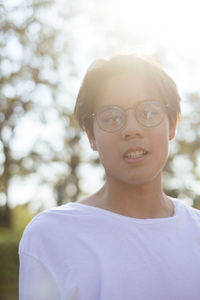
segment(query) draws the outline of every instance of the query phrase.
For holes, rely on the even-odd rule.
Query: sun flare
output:
[[[113,25],[130,34],[140,34],[145,36],[155,42],[159,42],[164,47],[170,47],[177,51],[181,48],[184,53],[187,54],[199,53],[200,49],[200,43],[197,38],[197,34],[200,23],[198,14],[200,5],[196,0],[187,1],[171,0],[167,1],[151,0],[153,1],[143,0],[139,1],[133,0],[117,1],[111,0],[104,3],[102,10],[105,18],[108,23]],[[191,46],[195,44],[195,48]]]

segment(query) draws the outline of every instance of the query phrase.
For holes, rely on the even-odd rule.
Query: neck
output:
[[[97,199],[102,199],[98,201],[98,206],[103,208],[123,215],[130,216],[136,218],[157,218],[168,217],[173,215],[173,204],[162,191],[162,185],[160,177],[154,180],[154,181],[138,185],[126,184],[107,178],[106,182],[102,189],[97,193]]]

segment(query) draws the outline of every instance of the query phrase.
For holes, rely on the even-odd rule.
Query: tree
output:
[[[61,38],[61,29],[65,18],[71,19],[69,4],[69,11],[65,10],[64,14],[62,8],[52,0],[31,0],[29,1],[22,1],[16,6],[9,5],[4,2],[0,4],[0,25],[1,29],[0,44],[0,159],[0,226],[11,226],[11,219],[9,205],[8,193],[11,180],[14,176],[26,176],[31,173],[37,172],[41,166],[56,162],[61,162],[62,157],[55,149],[54,144],[40,137],[35,141],[34,145],[30,149],[26,149],[20,153],[16,151],[14,145],[17,138],[17,130],[21,122],[27,115],[31,118],[35,120],[36,124],[48,124],[48,118],[52,113],[57,114],[57,120],[62,123],[63,131],[68,126],[73,126],[71,121],[66,126],[66,121],[71,119],[71,112],[59,104],[59,93],[61,92],[60,67],[68,53],[70,58],[70,37],[63,41]],[[74,182],[77,182],[75,171],[75,164],[80,162],[78,158],[74,159],[74,150],[71,151],[71,157],[65,157],[65,163],[72,166],[72,173],[74,172]],[[70,149],[74,147],[79,138],[79,134],[72,137],[68,136],[67,147]],[[65,60],[65,65],[70,73],[72,62],[68,57],[67,63]],[[57,175],[62,177],[62,172]],[[69,94],[65,97],[70,99]],[[46,178],[40,179],[44,182]],[[53,184],[57,183],[58,179]]]
[[[187,101],[185,104],[185,108],[186,112],[180,121],[178,128],[177,136],[172,146],[172,151],[165,169],[164,179],[165,187],[167,193],[175,197],[189,198],[193,200],[193,205],[198,208],[200,208],[200,194],[199,190],[200,170],[199,158],[200,152],[199,146],[200,144],[200,121],[199,117],[200,111],[200,95],[194,93],[186,95]]]

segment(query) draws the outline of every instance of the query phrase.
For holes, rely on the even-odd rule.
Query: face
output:
[[[99,127],[95,117],[94,124],[94,136],[87,132],[92,148],[98,151],[101,162],[105,169],[107,179],[111,179],[129,184],[143,184],[155,180],[161,180],[161,173],[168,156],[168,141],[173,138],[175,134],[175,125],[169,129],[169,123],[166,113],[160,125],[153,127],[145,127],[139,124],[135,118],[134,111],[126,108],[133,108],[140,102],[147,100],[153,100],[162,103],[162,99],[157,88],[153,84],[141,77],[135,77],[128,75],[120,75],[112,78],[108,81],[104,89],[99,93],[96,106],[96,111],[107,105],[112,105],[119,106],[127,111],[127,120],[125,126],[117,132],[106,132]]]

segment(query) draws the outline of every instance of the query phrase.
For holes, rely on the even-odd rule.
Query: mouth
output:
[[[131,160],[132,159],[136,159],[144,157],[146,155],[147,155],[148,152],[146,150],[142,149],[137,149],[135,150],[130,150],[126,151],[124,155],[123,154],[123,158]]]

